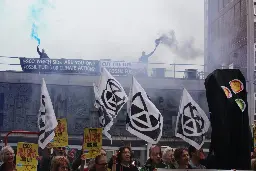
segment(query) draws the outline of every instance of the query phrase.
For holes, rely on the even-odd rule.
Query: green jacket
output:
[[[140,170],[141,171],[152,171],[156,168],[163,168],[167,169],[169,167],[166,165],[162,162],[158,164],[153,164],[151,160],[152,159],[148,159],[145,164]]]

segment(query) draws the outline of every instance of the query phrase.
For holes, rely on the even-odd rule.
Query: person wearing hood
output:
[[[47,58],[45,59],[49,58],[47,54],[46,54],[44,49],[43,48],[41,53],[39,49],[39,44],[37,47],[37,51],[40,57],[40,59],[41,59],[45,58],[43,59]]]
[[[146,161],[145,165],[139,170],[142,171],[153,171],[158,168],[166,168],[166,169],[168,168],[167,165],[164,164],[161,158],[162,158],[161,147],[157,145],[153,145],[149,150],[149,154],[150,158]]]

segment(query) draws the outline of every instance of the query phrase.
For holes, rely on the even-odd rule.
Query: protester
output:
[[[256,159],[252,159],[251,162],[251,169],[255,171],[256,171]]]
[[[253,154],[251,156],[252,159],[255,159],[256,157],[256,148],[253,149]]]
[[[7,146],[6,146],[2,148],[0,154],[0,158],[3,163],[0,167],[0,171],[13,171],[17,170],[15,168],[14,158],[15,154],[13,149],[11,148],[13,147]]]
[[[88,167],[86,168],[84,168],[85,164],[85,160],[82,160],[81,166],[80,167],[80,171],[88,171],[92,169],[94,167],[95,163],[95,159],[91,159],[88,163]]]
[[[70,164],[67,158],[63,156],[57,156],[53,157],[53,158],[51,162],[51,170],[49,171],[71,171],[70,166]]]
[[[177,148],[174,153],[174,156],[177,163],[178,164],[176,169],[192,169],[192,168],[189,164],[189,156],[188,152],[186,148]]]
[[[98,155],[95,159],[95,163],[93,167],[88,170],[91,171],[106,171],[108,170],[107,165],[108,167],[107,158],[107,157],[103,155]]]
[[[56,156],[66,156],[67,155],[66,152],[66,148],[64,147],[54,147],[53,150],[53,155]]]
[[[132,165],[132,152],[130,147],[120,147],[116,156],[113,156],[112,161],[111,159],[107,167],[113,171],[138,171],[138,168],[134,165]]]
[[[46,54],[44,49],[43,48],[41,53],[39,49],[39,44],[37,47],[37,51],[40,56],[40,59],[45,58],[49,58],[47,54]]]
[[[173,169],[175,168],[174,164],[175,164],[174,154],[174,150],[170,147],[167,147],[163,152],[162,159],[164,164],[167,165],[168,170],[169,169]]]
[[[201,157],[202,151],[202,149],[198,150],[194,147],[193,146],[189,146],[188,151],[190,159],[189,164],[193,169],[206,169],[206,167],[200,164]]]
[[[81,158],[83,154],[83,150],[81,150],[80,153],[80,155],[76,158],[72,164],[72,170],[75,171],[79,168],[80,165],[80,171],[82,167],[84,170],[85,168],[85,171],[89,170],[88,169],[83,167],[85,167],[85,160],[82,160]],[[101,151],[101,155],[106,156],[106,152],[102,147]],[[94,164],[94,160],[93,159],[91,164]]]
[[[52,158],[55,156],[66,156],[66,150],[65,152],[66,148],[64,147],[54,147],[53,150],[53,154],[51,154],[51,148],[50,146],[46,146],[48,147],[43,150],[43,152],[44,154],[42,158],[41,165],[39,168],[40,171],[50,171]]]
[[[152,171],[157,168],[167,168],[167,166],[162,162],[161,158],[162,156],[161,151],[161,147],[157,145],[153,145],[149,150],[149,154],[150,158],[146,161],[145,165],[142,167],[140,171]]]
[[[51,154],[51,149],[48,145],[46,148],[42,150],[42,155],[41,159],[42,158],[40,162],[39,171],[50,171],[50,167],[52,158],[53,156]]]

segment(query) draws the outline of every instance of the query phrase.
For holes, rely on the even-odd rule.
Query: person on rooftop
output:
[[[43,48],[41,53],[39,49],[39,44],[37,47],[37,51],[40,56],[40,59],[47,58],[49,58],[47,54],[46,54],[44,49]]]

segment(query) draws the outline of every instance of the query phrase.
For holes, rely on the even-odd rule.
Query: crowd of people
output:
[[[140,166],[140,164],[138,161],[134,161],[131,147],[128,146],[120,147],[116,154],[111,158],[107,160],[107,154],[105,150],[101,148],[101,153],[93,159],[91,159],[86,164],[86,160],[82,159],[82,150],[76,159],[73,154],[66,153],[66,149],[61,147],[53,149],[51,154],[51,149],[45,148],[43,152],[41,157],[38,158],[38,171],[154,171],[158,168],[173,169],[213,169],[208,167],[204,153],[202,150],[198,150],[192,146],[188,148],[180,148],[174,149],[170,147],[165,148],[163,152],[160,146],[154,144],[149,150],[149,157],[144,165]],[[0,168],[0,171],[15,171],[15,153],[11,146],[6,146],[1,149],[0,158],[3,163]],[[252,168],[256,171],[256,159],[252,159]]]
[[[208,167],[207,163],[208,157],[206,159],[202,150],[198,150],[192,146],[188,148],[178,148],[174,150],[170,147],[165,148],[164,151],[161,151],[161,147],[157,145],[153,145],[149,150],[149,157],[143,166],[141,167],[139,162],[133,160],[132,149],[128,146],[120,147],[117,153],[111,158],[107,160],[107,155],[106,151],[102,148],[99,155],[94,158],[96,159],[90,159],[86,165],[86,160],[82,160],[82,150],[78,157],[74,159],[74,155],[70,154],[66,154],[65,148],[54,148],[52,155],[49,148],[45,149],[41,157],[39,157],[38,167],[37,171],[154,171],[158,168],[171,169],[214,169]],[[1,149],[0,158],[3,163],[0,167],[0,171],[16,171],[15,164],[15,153],[11,146],[6,146]],[[252,156],[252,169],[256,171],[256,149]]]

